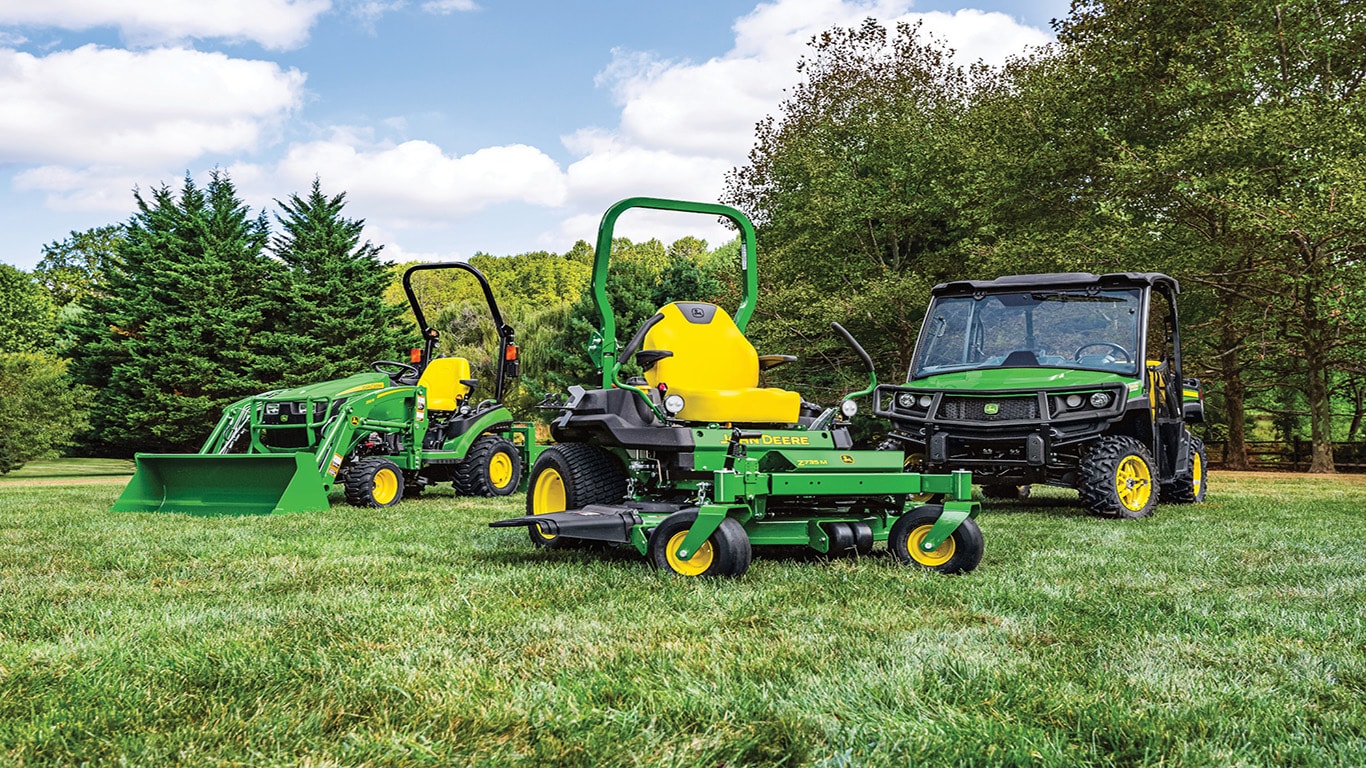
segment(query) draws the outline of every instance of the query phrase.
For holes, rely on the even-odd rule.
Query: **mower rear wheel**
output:
[[[592,504],[611,504],[621,501],[626,493],[626,479],[624,473],[613,456],[595,446],[579,443],[562,443],[550,447],[543,451],[533,466],[526,498],[527,515],[544,514],[580,508]],[[539,547],[553,548],[564,546],[569,540],[557,534],[547,534],[538,526],[528,526],[530,540]]]
[[[1087,452],[1081,463],[1081,481],[1078,489],[1083,505],[1088,513],[1101,517],[1131,519],[1145,517],[1151,515],[1158,497],[1157,473],[1155,464],[1147,448],[1138,440],[1125,436],[1107,435],[1098,439]]]
[[[341,480],[344,487],[346,502],[352,506],[363,507],[387,507],[398,503],[404,496],[404,474],[397,464],[387,458],[376,456],[359,458],[343,470]]]
[[[752,559],[752,547],[743,526],[732,518],[726,518],[701,547],[686,561],[675,555],[697,518],[697,511],[687,510],[668,515],[650,534],[649,553],[655,568],[688,577],[728,577],[737,578],[745,573]]]
[[[1191,459],[1190,474],[1162,484],[1161,493],[1163,500],[1175,503],[1199,503],[1204,501],[1206,490],[1206,453],[1203,441],[1188,433],[1189,448]]]
[[[455,465],[453,472],[453,486],[459,494],[466,496],[492,497],[511,495],[519,486],[523,469],[520,455],[515,445],[504,437],[486,433],[475,440],[468,451],[464,460]]]
[[[926,505],[914,509],[897,520],[889,533],[888,548],[892,555],[903,564],[913,564],[945,574],[956,574],[972,571],[979,564],[984,552],[984,540],[979,527],[973,519],[967,518],[936,549],[926,552],[920,546],[942,514],[942,507],[935,505]]]

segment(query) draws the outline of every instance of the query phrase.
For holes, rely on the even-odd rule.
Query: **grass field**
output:
[[[0,764],[703,766],[1242,766],[1366,766],[1366,478],[1223,474],[1204,506],[1159,508],[1155,518],[1125,523],[1089,519],[1064,494],[990,507],[980,520],[988,551],[978,571],[956,579],[905,569],[883,556],[841,560],[760,556],[739,582],[682,580],[655,573],[633,553],[534,552],[522,531],[487,529],[487,521],[519,513],[521,496],[497,504],[434,494],[381,512],[336,505],[329,513],[233,519],[108,513],[121,485],[0,484]]]

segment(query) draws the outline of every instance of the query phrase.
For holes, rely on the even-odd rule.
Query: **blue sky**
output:
[[[186,172],[202,182],[212,168],[226,169],[254,211],[308,187],[317,175],[326,193],[347,192],[347,216],[367,220],[366,235],[394,260],[466,258],[476,252],[566,251],[578,239],[592,239],[602,210],[622,197],[641,195],[717,200],[727,170],[744,163],[755,121],[778,112],[784,88],[796,83],[795,65],[812,33],[872,16],[888,23],[918,19],[957,50],[960,60],[993,62],[1051,40],[1050,20],[1067,14],[1067,0],[1009,3],[996,0],[693,0],[689,2],[492,0],[0,0],[0,260],[27,270],[37,264],[43,244],[65,238],[70,231],[126,221],[134,209],[133,188],[179,187]],[[622,219],[622,233],[637,238],[698,234],[715,244],[729,236],[701,218],[632,213]]]

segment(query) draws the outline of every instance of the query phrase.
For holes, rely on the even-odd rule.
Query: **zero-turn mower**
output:
[[[754,226],[739,210],[722,205],[632,197],[609,208],[600,224],[592,276],[593,299],[602,321],[589,350],[601,374],[600,388],[571,387],[550,428],[556,443],[542,451],[530,474],[526,516],[492,523],[494,527],[527,527],[532,544],[546,549],[586,541],[633,547],[659,568],[687,576],[741,576],[750,564],[753,545],[803,546],[829,555],[866,554],[883,541],[897,560],[945,573],[967,572],[977,566],[984,550],[981,532],[974,520],[980,507],[970,499],[971,473],[920,474],[904,472],[902,451],[854,449],[847,420],[857,411],[854,398],[872,392],[877,382],[869,356],[841,326],[831,324],[868,367],[869,387],[846,397],[838,408],[819,408],[795,392],[759,386],[759,371],[796,359],[787,355],[758,355],[743,333],[757,302]],[[740,228],[743,298],[733,318],[714,304],[681,300],[664,306],[618,349],[615,316],[605,291],[616,218],[633,207],[725,216]],[[627,377],[623,370],[634,358],[644,376]],[[941,495],[942,503],[924,505],[915,500],[923,494]]]
[[[1157,500],[1179,503],[1202,502],[1207,489],[1204,443],[1190,432],[1189,424],[1203,422],[1203,403],[1199,380],[1184,377],[1176,301],[1178,281],[1161,273],[1064,273],[1008,276],[986,281],[958,281],[935,286],[905,385],[878,387],[874,412],[894,424],[890,437],[925,471],[971,470],[988,498],[1007,498],[1027,493],[1030,483],[1076,488],[1087,511],[1100,517],[1134,518],[1150,515]]]
[[[503,320],[485,275],[465,262],[417,264],[406,270],[401,281],[423,339],[423,348],[414,350],[410,362],[376,361],[369,373],[251,396],[228,406],[197,454],[136,454],[136,473],[112,509],[118,511],[206,514],[256,514],[327,509],[329,492],[340,485],[351,506],[388,507],[432,484],[449,480],[461,495],[504,496],[522,487],[523,469],[536,455],[533,425],[515,422],[502,401],[506,378],[517,376],[519,364],[513,329]],[[429,324],[410,282],[417,271],[462,269],[478,281],[498,332],[499,348],[491,399],[476,400],[478,386],[466,358],[436,356],[440,333]]]

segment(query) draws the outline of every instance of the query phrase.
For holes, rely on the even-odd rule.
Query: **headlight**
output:
[[[1091,406],[1095,408],[1103,408],[1109,405],[1111,398],[1110,394],[1105,392],[1099,392],[1092,394],[1089,401]]]
[[[910,393],[902,393],[897,397],[897,404],[903,408],[911,408],[915,402],[915,396]]]
[[[852,400],[846,400],[842,402],[840,409],[842,414],[847,418],[852,418],[858,413],[858,407],[856,402]]]
[[[265,407],[265,411],[267,415],[279,415],[280,407],[279,403],[267,403]]]
[[[1065,401],[1067,408],[1077,408],[1081,406],[1083,402],[1083,397],[1078,394],[1071,394],[1066,397]]]
[[[933,396],[928,394],[924,394],[919,397],[918,403],[921,408],[929,408],[933,401]]]
[[[677,415],[685,406],[684,398],[676,394],[671,394],[666,397],[664,401],[664,409],[671,415]]]

